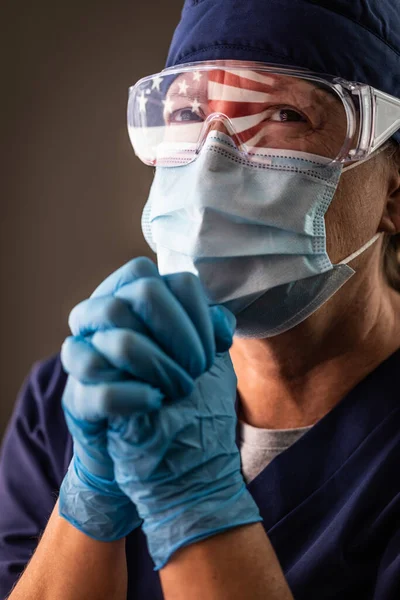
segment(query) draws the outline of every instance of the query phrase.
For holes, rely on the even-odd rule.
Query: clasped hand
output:
[[[239,525],[261,521],[258,510],[246,488],[240,469],[240,457],[236,442],[236,378],[229,356],[235,322],[233,315],[221,307],[209,307],[198,278],[188,272],[161,277],[154,263],[145,258],[138,258],[125,265],[99,286],[91,298],[78,305],[71,313],[70,325],[73,336],[66,339],[62,349],[62,363],[69,376],[63,398],[63,406],[67,423],[74,440],[74,456],[60,491],[59,510],[61,515],[89,536],[108,542],[124,536],[141,524],[147,537],[149,550],[157,569],[161,568],[178,548]]]

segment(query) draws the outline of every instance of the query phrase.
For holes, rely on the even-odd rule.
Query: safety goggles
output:
[[[262,162],[275,151],[304,152],[324,157],[333,163],[343,163],[365,159],[400,128],[400,100],[367,85],[334,77],[257,62],[223,60],[192,63],[166,69],[158,74],[143,78],[129,90],[128,115],[129,134],[135,153],[146,164],[170,167],[187,164],[195,160],[211,131],[220,131],[229,135],[239,151],[249,160]]]

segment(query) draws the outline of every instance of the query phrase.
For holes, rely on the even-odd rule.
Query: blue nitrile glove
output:
[[[138,333],[132,329],[99,331],[92,336],[91,346],[117,369],[128,371],[140,383],[149,385],[150,390],[160,389],[166,396],[160,409],[146,414],[109,417],[108,449],[114,461],[116,482],[136,506],[144,522],[143,527],[148,539],[149,550],[158,569],[163,566],[177,549],[231,528],[261,521],[258,509],[246,487],[240,469],[240,457],[236,442],[236,377],[227,351],[232,342],[234,316],[220,307],[209,308],[199,281],[195,276],[185,273],[171,276],[146,278],[123,286],[115,292],[116,296],[129,302],[133,313],[147,328],[148,334]],[[182,371],[196,383],[194,389],[183,398],[180,387],[174,389]],[[88,406],[96,405],[96,393],[93,386],[86,386],[85,398]],[[68,368],[84,383],[85,375],[72,360]],[[100,368],[95,381],[105,382]],[[110,388],[108,401],[113,404],[114,393]],[[215,350],[213,331],[219,342]]]
[[[145,327],[136,319],[126,302],[111,295],[122,282],[132,282],[145,276],[159,275],[155,265],[146,259],[138,259],[120,269],[101,284],[89,300],[81,303],[71,312],[69,322],[74,338],[68,338],[63,346],[61,354],[63,365],[67,372],[72,351],[76,368],[84,377],[68,377],[62,401],[66,421],[74,443],[74,454],[66,476],[60,488],[59,505],[59,514],[90,537],[103,541],[111,541],[124,537],[142,523],[134,505],[120,489],[115,481],[113,464],[107,450],[107,419],[112,409],[121,410],[120,401],[125,402],[130,396],[131,377],[126,373],[117,370],[92,348],[90,342],[93,333],[100,329],[133,328],[137,331],[145,331]],[[130,413],[136,410],[142,413],[159,406],[162,395],[157,390],[142,386],[142,390],[134,383],[135,393],[134,400],[130,405]],[[97,393],[89,415],[86,397],[86,386],[95,383],[93,373],[102,370],[102,381],[107,382],[107,386],[97,385]],[[194,384],[189,382],[187,390],[191,390]],[[84,387],[79,379],[85,382]]]
[[[146,344],[149,332],[145,325],[136,318],[128,302],[112,296],[116,290],[137,280],[150,277],[160,278],[156,266],[147,258],[139,258],[130,262],[111,275],[98,287],[89,300],[82,302],[71,312],[69,323],[74,337],[67,338],[63,346],[61,355],[64,368],[69,375],[62,402],[66,420],[74,442],[74,456],[60,490],[59,513],[77,528],[93,538],[103,541],[112,541],[125,536],[142,523],[132,502],[121,491],[114,479],[114,469],[106,445],[107,420],[110,414],[137,411],[141,414],[158,407],[163,394],[182,397],[189,394],[194,386],[194,380],[154,347],[150,364],[143,362],[149,352],[142,353],[141,344]],[[115,368],[93,348],[91,342],[94,332],[118,328],[137,332],[135,365],[138,370],[146,369],[148,377],[159,361],[158,377],[165,362],[165,375],[161,386],[163,392],[134,382],[129,364],[127,370]]]

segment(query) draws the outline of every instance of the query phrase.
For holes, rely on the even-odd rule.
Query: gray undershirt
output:
[[[242,471],[247,484],[251,482],[274,458],[287,449],[303,436],[312,426],[302,428],[281,430],[263,429],[257,428],[250,425],[239,420],[240,450],[242,465]]]

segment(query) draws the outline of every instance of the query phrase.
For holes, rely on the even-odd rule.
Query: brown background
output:
[[[1,38],[3,42],[2,89],[2,176],[0,238],[0,273],[1,277],[0,312],[0,440],[14,404],[17,392],[34,362],[57,352],[68,331],[68,314],[75,304],[87,297],[108,274],[133,257],[144,254],[152,256],[143,239],[140,226],[140,218],[152,177],[152,171],[136,158],[130,145],[126,127],[127,88],[141,77],[162,70],[172,34],[178,21],[183,0],[144,2],[116,0],[112,2],[103,0],[60,3],[45,1],[34,2],[9,0],[2,3]]]

